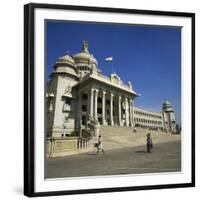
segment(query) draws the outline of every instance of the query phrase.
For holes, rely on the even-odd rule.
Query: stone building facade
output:
[[[143,109],[140,109],[134,106],[135,98],[140,96],[137,92],[135,92],[130,81],[126,85],[116,73],[112,73],[110,77],[104,75],[98,67],[98,63],[94,56],[89,52],[88,43],[84,41],[83,43],[81,52],[72,56],[67,54],[59,58],[53,67],[54,71],[50,76],[50,81],[48,81],[46,89],[46,110],[47,116],[46,120],[47,136],[51,138],[64,138],[70,136],[76,136],[80,134],[80,129],[88,129],[88,122],[93,121],[97,122],[101,126],[120,126],[133,127],[137,126],[148,127],[153,127],[170,132],[175,132],[175,116],[171,104],[166,100],[163,105],[162,112],[150,112]]]
[[[175,114],[173,109],[169,101],[165,100],[162,107],[162,111],[160,112],[154,112],[145,110],[140,108],[134,107],[134,117],[135,127],[149,128],[151,130],[159,130],[167,132],[176,132],[176,127]]]
[[[156,112],[148,111],[143,109],[137,108],[135,107],[134,111],[134,115],[135,125],[137,127],[147,128],[151,128],[157,130],[164,130],[163,123],[163,113],[161,112]]]

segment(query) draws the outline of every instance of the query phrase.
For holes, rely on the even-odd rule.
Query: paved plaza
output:
[[[181,169],[181,141],[175,141],[173,142],[168,142],[156,144],[154,146],[154,152],[150,154],[146,152],[146,146],[144,145],[136,147],[129,147],[121,149],[115,149],[106,151],[105,155],[101,154],[97,155],[95,151],[93,151],[77,155],[55,158],[48,159],[46,167],[46,178],[57,178],[70,177],[89,176],[126,174],[149,173],[171,172],[180,171]]]

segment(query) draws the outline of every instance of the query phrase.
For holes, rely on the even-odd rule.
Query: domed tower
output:
[[[82,77],[88,74],[89,73],[95,73],[100,70],[98,68],[98,63],[94,56],[91,54],[90,53],[88,49],[88,43],[85,41],[83,41],[82,49],[80,53],[75,54],[73,57],[75,61],[75,64],[76,68],[80,75]]]
[[[163,114],[164,130],[167,132],[176,132],[176,127],[175,114],[170,102],[166,100],[165,100],[162,107]]]
[[[70,135],[74,131],[75,123],[73,115],[74,115],[75,100],[72,87],[79,82],[79,77],[78,72],[75,66],[75,62],[72,56],[67,53],[66,54],[58,58],[57,62],[53,65],[54,71],[50,76],[51,80],[48,82],[47,91],[46,98],[47,96],[47,109],[46,107],[47,115],[47,135],[50,137],[64,137]]]
[[[75,66],[75,62],[72,56],[67,53],[64,53],[66,54],[61,57],[59,57],[57,61],[54,65],[54,72],[51,74],[54,75],[60,73],[67,74],[71,77],[75,78],[76,80],[77,76],[77,70]]]

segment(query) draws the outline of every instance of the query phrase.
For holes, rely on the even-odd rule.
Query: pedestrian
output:
[[[147,136],[147,151],[148,153],[152,153],[153,151],[153,143],[152,138],[150,133],[149,133],[145,136]]]
[[[100,149],[104,155],[105,153],[105,152],[103,148],[102,138],[100,134],[98,138],[98,142],[97,145],[98,143],[97,148],[97,154],[99,154]]]

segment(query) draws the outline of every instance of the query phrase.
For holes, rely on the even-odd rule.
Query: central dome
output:
[[[75,62],[77,65],[81,64],[79,65],[85,64],[89,65],[90,64],[97,66],[98,64],[97,60],[95,58],[92,54],[89,53],[88,47],[88,43],[85,41],[83,41],[82,51],[81,52],[74,55],[73,57],[75,61]]]

